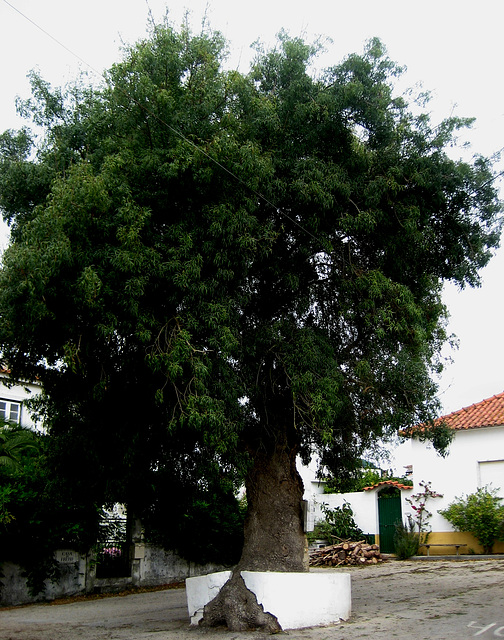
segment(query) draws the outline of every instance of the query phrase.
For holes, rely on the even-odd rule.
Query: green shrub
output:
[[[94,508],[80,507],[80,495],[72,499],[72,485],[58,481],[48,459],[49,436],[29,432],[17,427],[9,430],[2,429],[2,434],[9,437],[0,439],[0,450],[3,444],[3,455],[8,454],[14,463],[0,464],[0,538],[1,560],[13,562],[21,567],[27,579],[27,585],[32,596],[43,592],[46,579],[57,580],[60,568],[54,557],[54,551],[59,548],[72,548],[80,552],[87,552],[97,536],[97,524],[93,527],[95,516]]]
[[[316,524],[313,533],[308,537],[311,539],[324,539],[331,542],[335,539],[354,540],[360,540],[365,538],[365,535],[355,522],[353,515],[353,511],[349,503],[344,502],[342,506],[330,509],[326,503],[321,506],[325,519]]]
[[[399,560],[405,560],[418,554],[420,542],[420,538],[414,520],[409,516],[406,523],[398,523],[396,526],[394,538],[394,551]]]
[[[457,531],[470,532],[475,536],[483,547],[485,553],[492,553],[495,541],[504,541],[504,505],[500,504],[501,499],[497,496],[498,488],[492,489],[486,486],[478,489],[475,493],[462,497],[458,497],[445,509],[438,512],[449,521]]]

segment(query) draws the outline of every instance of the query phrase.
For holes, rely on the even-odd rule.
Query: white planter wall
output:
[[[340,572],[312,573],[253,572],[242,571],[241,575],[247,588],[255,594],[258,602],[262,606],[264,611],[275,616],[283,630],[334,624],[351,617],[351,587],[350,574]],[[217,596],[220,590],[230,576],[231,572],[221,572],[203,576],[186,579],[188,612],[191,623],[196,626],[203,616],[204,607]]]

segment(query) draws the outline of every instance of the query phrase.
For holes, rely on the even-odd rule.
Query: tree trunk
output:
[[[244,531],[244,546],[239,565],[239,569],[254,571],[278,571],[299,572],[308,570],[308,561],[306,539],[304,531],[302,503],[303,493],[303,484],[296,467],[296,448],[290,448],[284,440],[275,443],[270,450],[259,451],[255,454],[253,466],[246,479],[246,487],[248,508]]]
[[[221,590],[218,596],[205,607],[201,625],[208,626],[226,624],[230,630],[237,631],[259,628],[272,632],[281,630],[276,617],[264,611],[252,593],[247,589],[240,574],[242,570],[261,571],[308,572],[308,558],[306,538],[304,533],[302,504],[303,484],[296,468],[296,446],[288,446],[288,440],[284,435],[268,447],[264,447],[254,455],[254,463],[246,479],[248,509],[244,532],[244,545],[241,558],[231,578]]]
[[[282,630],[277,618],[273,615],[264,611],[262,606],[258,604],[255,594],[248,590],[239,571],[235,570],[231,577],[221,589],[216,597],[204,607],[204,614],[199,626],[212,627],[226,625],[230,631],[245,631],[253,629],[261,629],[270,633],[276,633]]]

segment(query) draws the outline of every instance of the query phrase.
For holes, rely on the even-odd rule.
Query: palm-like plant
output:
[[[39,444],[37,440],[36,435],[33,431],[19,426],[14,426],[2,421],[0,424],[0,468],[8,473],[14,473],[21,468],[21,459],[24,454],[37,451],[39,448]]]

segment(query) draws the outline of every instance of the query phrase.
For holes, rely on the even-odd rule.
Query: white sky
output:
[[[419,2],[404,0],[315,0],[303,3],[292,0],[257,0],[247,3],[234,0],[176,0],[167,3],[159,0],[59,0],[0,0],[0,131],[22,125],[15,115],[15,96],[29,97],[29,86],[25,76],[30,69],[38,67],[46,80],[57,86],[72,79],[80,68],[94,74],[83,62],[100,72],[119,59],[121,42],[133,42],[145,35],[149,5],[155,18],[160,19],[168,6],[172,22],[177,26],[181,23],[186,7],[190,6],[192,24],[197,30],[206,9],[212,27],[223,32],[230,42],[231,50],[230,64],[246,70],[253,54],[249,46],[258,38],[268,44],[282,27],[294,36],[303,35],[309,40],[319,35],[331,37],[332,42],[321,62],[321,66],[337,63],[349,52],[361,52],[365,41],[374,36],[380,37],[387,47],[390,57],[409,69],[405,79],[409,87],[421,82],[435,97],[429,107],[435,122],[451,115],[474,116],[478,119],[472,131],[465,135],[474,152],[491,155],[504,147],[504,101],[502,31],[504,4],[501,0],[480,0],[476,3],[463,3],[458,0],[426,0]],[[461,292],[447,286],[445,298],[451,313],[450,331],[457,334],[461,345],[441,381],[442,399],[446,413],[504,391],[504,344],[502,326],[504,306],[501,281],[504,270],[504,248],[483,272],[483,287]],[[12,5],[48,33],[43,32],[14,10]],[[504,162],[499,162],[498,169],[504,170]]]

